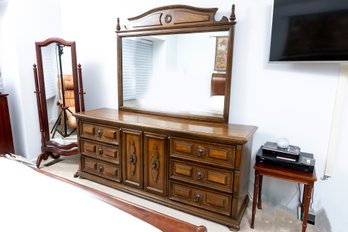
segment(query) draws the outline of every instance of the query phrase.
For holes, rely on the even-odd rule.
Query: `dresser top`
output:
[[[216,139],[220,139],[228,141],[232,140],[235,142],[246,143],[256,130],[258,127],[244,125],[220,123],[208,122],[193,120],[168,117],[123,111],[107,108],[101,108],[84,112],[75,113],[74,115],[79,119],[83,119],[94,122],[113,124],[121,124],[131,126],[139,126],[139,127],[170,131],[178,133],[187,133],[192,135],[213,137]]]

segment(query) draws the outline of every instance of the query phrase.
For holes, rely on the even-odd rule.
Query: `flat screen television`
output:
[[[348,61],[348,0],[274,0],[273,11],[272,30],[271,35],[270,61]]]

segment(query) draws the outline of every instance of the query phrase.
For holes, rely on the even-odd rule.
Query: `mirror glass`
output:
[[[50,139],[51,140],[60,144],[68,144],[77,141],[76,132],[76,118],[72,115],[75,111],[74,86],[72,71],[72,64],[71,49],[69,46],[65,46],[59,43],[55,42],[41,48],[43,69],[47,114]]]
[[[228,31],[219,31],[217,32],[185,33],[181,34],[135,36],[122,38],[122,65],[123,107],[149,111],[179,114],[218,117],[223,117],[225,94],[225,76],[227,59]]]

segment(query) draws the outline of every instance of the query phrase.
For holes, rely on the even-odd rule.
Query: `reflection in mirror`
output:
[[[46,96],[46,105],[48,121],[48,125],[50,134],[50,140],[54,141],[60,144],[67,144],[72,142],[76,142],[76,120],[73,114],[75,111],[74,88],[74,84],[72,76],[71,49],[69,46],[65,46],[58,43],[50,43],[49,45],[41,47],[44,81]]]
[[[180,34],[122,37],[122,61],[123,107],[139,109],[149,111],[205,116],[222,117],[224,109],[226,66],[227,54],[227,41],[228,31],[221,31],[217,32],[208,32]]]

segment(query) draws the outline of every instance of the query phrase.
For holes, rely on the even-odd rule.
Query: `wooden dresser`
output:
[[[8,104],[8,102],[7,98],[8,94],[1,94],[0,92],[0,154],[3,154],[8,152],[15,153],[14,148],[12,134],[10,119]]]
[[[252,140],[256,127],[250,126],[206,122],[134,113],[103,108],[76,114],[78,121],[78,142],[81,155],[79,176],[153,201],[174,208],[238,229],[240,222],[248,203],[248,186],[250,167],[250,160]]]

